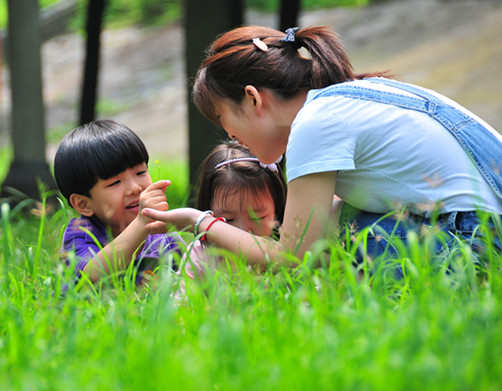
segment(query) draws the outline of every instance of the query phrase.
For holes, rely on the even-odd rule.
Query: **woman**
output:
[[[265,27],[249,26],[232,30],[219,37],[211,46],[198,72],[193,90],[194,101],[204,115],[224,128],[228,135],[245,145],[264,163],[271,163],[286,152],[288,191],[285,214],[279,243],[252,235],[222,222],[211,225],[206,239],[213,244],[246,255],[249,263],[265,263],[269,260],[279,261],[282,250],[294,251],[300,258],[314,241],[322,237],[332,214],[333,198],[338,196],[345,202],[362,211],[354,223],[360,229],[376,222],[385,230],[406,238],[406,229],[418,223],[428,222],[435,209],[442,230],[469,238],[479,221],[478,210],[497,215],[502,214],[502,137],[486,123],[454,102],[432,91],[384,78],[382,74],[355,74],[336,34],[324,27],[288,29],[286,33]],[[144,215],[173,224],[179,228],[196,225],[199,230],[207,230],[208,220],[204,213],[195,209],[185,208],[163,212],[145,210]],[[401,224],[384,214],[405,206],[412,216]],[[382,254],[387,245],[384,241],[373,236],[367,245],[374,255]]]

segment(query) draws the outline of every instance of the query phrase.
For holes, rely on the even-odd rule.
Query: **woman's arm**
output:
[[[329,172],[303,176],[292,181],[288,186],[288,194],[283,224],[281,230],[281,240],[277,242],[271,239],[253,235],[247,232],[220,221],[215,222],[207,234],[207,239],[210,243],[228,250],[234,253],[244,255],[251,264],[265,264],[269,262],[279,262],[283,261],[281,254],[285,251],[295,253],[300,259],[315,241],[323,236],[324,228],[330,218],[335,188],[336,176],[334,172]],[[148,209],[142,210],[145,216],[175,225],[179,229],[192,228],[195,222],[202,212],[189,208],[182,208],[164,212]],[[213,219],[207,216],[198,227],[200,232],[205,231]]]

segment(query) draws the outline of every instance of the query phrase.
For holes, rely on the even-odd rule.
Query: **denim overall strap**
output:
[[[381,78],[368,78],[367,80],[373,83],[381,84],[396,88],[414,95],[410,96],[387,91],[377,90],[347,83],[336,84],[325,88],[315,95],[313,99],[325,96],[339,95],[357,99],[370,101],[397,106],[406,109],[418,111],[425,113],[438,122],[454,137],[474,163],[485,180],[498,197],[502,199],[502,143],[487,129],[480,123],[460,110],[442,101],[427,91],[411,85],[392,80]]]

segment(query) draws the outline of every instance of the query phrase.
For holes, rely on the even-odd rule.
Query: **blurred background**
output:
[[[435,89],[464,105],[500,131],[502,125],[502,0],[303,0],[299,26],[328,25],[340,34],[356,72],[388,70],[398,79]],[[142,137],[154,160],[185,161],[188,147],[182,8],[181,0],[109,0],[104,21],[97,118],[111,118],[125,123]],[[85,48],[83,29],[85,22],[86,0],[74,0],[75,6],[62,17],[69,21],[65,28],[46,33],[43,37],[42,54],[43,95],[46,112],[47,161],[52,162],[55,149],[62,136],[77,125]],[[245,24],[260,24],[278,28],[278,0],[246,0]],[[0,153],[9,153],[10,104],[9,73],[4,61],[1,68],[0,99]],[[0,26],[5,29],[7,14],[5,1],[0,3]],[[66,0],[42,0],[43,11]],[[203,1],[205,8],[212,2]]]

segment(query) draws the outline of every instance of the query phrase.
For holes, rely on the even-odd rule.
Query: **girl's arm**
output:
[[[256,236],[220,221],[215,222],[207,234],[208,241],[217,246],[245,256],[250,264],[265,264],[269,262],[282,262],[281,253],[285,251],[295,252],[300,259],[313,243],[313,242],[323,236],[323,230],[330,217],[332,207],[336,176],[334,172],[328,172],[309,175],[295,179],[289,185],[284,220],[281,230],[281,236],[280,243],[268,238]],[[142,210],[145,216],[173,224],[179,229],[188,227],[192,228],[195,222],[202,212],[189,208],[183,208],[164,212],[148,209]],[[199,229],[202,233],[214,219],[207,217],[202,222]]]

